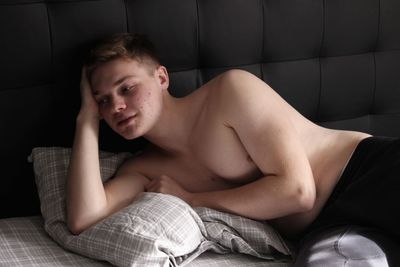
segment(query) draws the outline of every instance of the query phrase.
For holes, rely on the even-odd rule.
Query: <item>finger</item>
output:
[[[152,187],[152,182],[150,182],[145,185],[145,189],[146,191],[150,191],[150,190]]]
[[[162,180],[166,181],[170,181],[173,180],[171,177],[165,174],[162,174],[160,177],[161,182]]]
[[[145,188],[147,192],[155,192],[155,188],[154,185],[147,185]]]
[[[155,187],[158,182],[158,179],[152,179],[150,182],[145,185],[145,189],[148,191],[150,191],[154,190]]]

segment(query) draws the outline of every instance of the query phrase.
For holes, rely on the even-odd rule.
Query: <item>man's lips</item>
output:
[[[129,124],[129,123],[132,119],[136,117],[136,115],[131,115],[133,116],[129,116],[120,120],[117,122],[117,126],[123,126],[127,124]]]

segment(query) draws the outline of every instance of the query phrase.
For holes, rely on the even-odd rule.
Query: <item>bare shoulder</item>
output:
[[[130,158],[125,161],[119,168],[117,172],[117,175],[134,174],[138,174],[147,177],[148,170],[154,162],[157,153],[154,148],[151,145],[140,151]]]
[[[263,118],[263,120],[271,120],[270,116],[275,117],[277,112],[280,112],[280,116],[289,111],[289,106],[287,102],[266,83],[261,79],[249,72],[237,69],[233,69],[223,73],[216,77],[210,89],[210,98],[212,100],[214,108],[218,110],[218,112],[229,117],[234,117],[235,119],[244,118],[243,115],[251,113],[254,114],[258,114],[271,115]],[[260,116],[253,116],[249,119],[259,120]]]
[[[240,70],[231,70],[217,77],[216,86],[218,86],[213,94],[219,99],[218,112],[224,124],[235,132],[243,146],[258,167],[263,173],[286,174],[288,169],[300,172],[309,172],[301,166],[307,166],[306,161],[306,155],[291,119],[291,110],[289,104],[265,82],[254,75],[248,72]],[[288,165],[295,165],[288,168]]]
[[[221,89],[225,89],[229,90],[237,88],[241,86],[245,86],[249,88],[248,85],[253,85],[258,84],[260,83],[265,84],[262,80],[255,75],[250,72],[244,70],[236,69],[231,69],[219,75],[215,78],[218,82],[218,87],[219,85]]]
[[[255,103],[264,103],[272,101],[284,101],[268,84],[253,74],[247,71],[236,69],[232,69],[221,74],[215,78],[215,82],[213,84],[212,97],[218,99],[220,104],[224,106],[230,105],[237,106],[238,103],[247,105],[249,101]]]

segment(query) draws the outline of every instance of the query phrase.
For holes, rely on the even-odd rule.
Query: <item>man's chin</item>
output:
[[[146,133],[146,129],[143,127],[138,127],[138,125],[130,125],[127,127],[121,128],[119,129],[116,127],[115,126],[114,131],[127,140],[132,140],[141,137]]]
[[[128,136],[130,137],[123,136],[124,139],[130,141],[128,140],[133,140],[139,137],[140,136]]]
[[[134,133],[130,132],[127,132],[123,133],[119,133],[119,135],[121,135],[124,139],[129,140],[133,140],[141,136],[141,135],[136,132]]]

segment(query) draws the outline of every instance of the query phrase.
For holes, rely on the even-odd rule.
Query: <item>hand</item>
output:
[[[175,196],[182,199],[190,205],[191,205],[192,198],[193,194],[187,191],[179,184],[172,178],[166,175],[162,175],[158,178],[154,179],[146,185],[146,191],[151,192],[161,193],[168,194]]]
[[[81,106],[80,115],[85,117],[88,116],[92,118],[95,118],[100,119],[100,117],[98,105],[94,97],[93,96],[92,89],[89,82],[87,75],[86,66],[83,66],[81,74],[80,88],[81,94]]]

